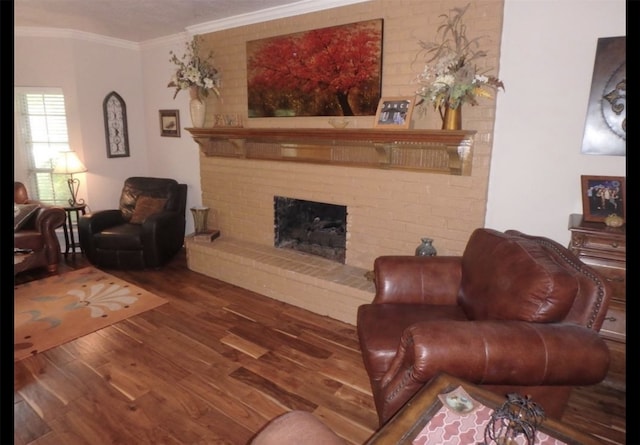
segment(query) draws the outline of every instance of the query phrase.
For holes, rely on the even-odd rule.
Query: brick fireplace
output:
[[[219,228],[222,236],[211,243],[195,241],[188,236],[186,240],[188,264],[190,269],[262,294],[355,325],[357,307],[372,300],[374,293],[373,283],[365,276],[372,268],[374,259],[381,255],[412,255],[422,236],[432,238],[440,256],[461,254],[472,231],[484,224],[488,170],[488,150],[477,152],[481,144],[474,144],[473,167],[466,176],[401,168],[354,167],[325,162],[295,162],[252,159],[238,155],[238,145],[234,146],[235,155],[212,155],[213,151],[202,139],[196,138],[201,148],[201,179],[203,205],[210,207],[209,226]],[[348,226],[344,264],[304,252],[274,247],[274,196],[344,205],[348,210]],[[310,152],[306,146],[305,157]]]

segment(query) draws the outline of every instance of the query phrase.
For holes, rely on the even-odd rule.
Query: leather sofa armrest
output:
[[[60,247],[56,232],[56,229],[60,227],[65,223],[66,213],[62,207],[52,206],[47,206],[43,205],[38,211],[35,219],[34,228],[39,232],[42,237],[46,257],[49,264],[57,264],[60,251]],[[14,244],[15,246],[15,237]]]
[[[42,234],[47,242],[53,237],[56,238],[55,230],[65,224],[66,214],[62,207],[52,206],[45,206],[43,205],[36,214],[35,225],[36,230]]]
[[[434,321],[417,323],[404,330],[396,356],[381,382],[385,405],[384,415],[392,415],[423,385],[441,371],[476,384],[541,386],[548,385],[568,385],[575,386],[597,384],[604,379],[609,368],[610,356],[607,346],[597,332],[585,327],[569,324],[540,324],[517,321],[492,320],[488,321]]]
[[[428,257],[420,256],[379,256],[374,262],[374,277],[376,289],[374,304],[390,303],[421,304],[436,304],[455,305],[461,281],[461,257],[453,256]]]

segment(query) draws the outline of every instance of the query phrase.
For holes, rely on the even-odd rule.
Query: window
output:
[[[65,175],[52,174],[53,164],[59,151],[70,151],[68,135],[64,96],[61,89],[55,88],[15,88],[15,102],[17,137],[15,150],[21,150],[21,153],[16,153],[16,158],[22,157],[24,162],[14,164],[14,169],[24,168],[28,179],[26,184],[31,198],[52,204],[64,205],[70,196]]]

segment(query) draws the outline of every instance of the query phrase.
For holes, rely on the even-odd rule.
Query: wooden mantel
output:
[[[205,156],[230,157],[260,160],[285,161],[343,165],[358,167],[418,170],[446,174],[467,176],[471,174],[472,153],[475,131],[409,130],[290,128],[186,128],[191,134]]]

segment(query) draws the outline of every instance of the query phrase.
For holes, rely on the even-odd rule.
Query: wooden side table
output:
[[[568,248],[583,262],[599,272],[612,288],[613,294],[600,334],[606,342],[611,354],[611,363],[608,375],[603,383],[611,387],[624,391],[626,390],[626,225],[618,228],[608,227],[602,222],[585,222],[581,214],[571,214],[569,220],[569,229],[571,233],[571,240]]]
[[[408,403],[372,436],[364,445],[411,445],[416,437],[420,435],[444,406],[438,395],[449,393],[460,387],[473,399],[483,405],[494,410],[500,407],[507,399],[489,391],[447,374],[441,373],[435,377],[410,399]],[[557,442],[569,445],[597,445],[602,443],[594,437],[553,419],[546,419],[538,429],[539,432],[548,436]],[[484,434],[485,423],[476,426],[482,429],[478,434]],[[434,437],[433,443],[443,443]],[[470,431],[465,430],[465,435]]]
[[[74,234],[74,220],[76,225],[81,215],[86,215],[86,204],[81,205],[65,207],[64,208],[67,215],[67,218],[63,226],[65,241],[65,250],[64,254],[66,258],[70,252],[74,256],[76,252],[76,248],[80,248],[79,238],[77,242],[76,242]],[[75,215],[75,219],[71,217]]]

